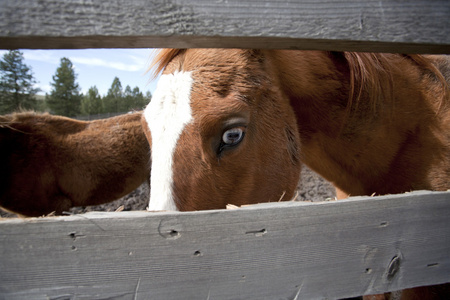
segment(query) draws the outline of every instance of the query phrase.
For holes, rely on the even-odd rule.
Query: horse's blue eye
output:
[[[233,146],[238,144],[243,139],[244,135],[244,128],[240,127],[236,127],[225,131],[222,137],[222,141],[224,145],[229,146]]]

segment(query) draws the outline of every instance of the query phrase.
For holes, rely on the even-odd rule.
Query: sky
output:
[[[150,82],[150,75],[146,72],[155,51],[154,49],[91,49],[69,50],[27,50],[23,49],[19,50],[24,54],[24,63],[31,68],[34,78],[38,81],[37,85],[41,90],[39,94],[43,95],[50,92],[51,88],[52,76],[56,74],[56,70],[60,65],[60,60],[64,57],[69,58],[73,65],[77,76],[76,81],[79,85],[83,94],[86,94],[90,87],[95,85],[102,96],[106,95],[109,88],[111,87],[114,77],[118,77],[122,85],[123,91],[128,84],[132,89],[137,86],[145,94],[148,90],[153,94],[156,84],[156,80]],[[2,59],[7,50],[0,50],[0,55]]]

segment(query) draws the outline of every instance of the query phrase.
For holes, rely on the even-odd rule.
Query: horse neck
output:
[[[417,83],[421,81],[420,72],[415,64],[401,58],[392,57],[397,70],[394,76],[399,77],[393,90],[391,97],[382,97],[376,112],[371,105],[368,92],[361,94],[357,110],[348,111],[350,95],[350,73],[347,62],[342,55],[316,51],[277,51],[268,51],[266,57],[279,87],[289,100],[296,116],[301,141],[300,156],[303,162],[347,194],[358,195],[376,193],[396,193],[410,190],[413,182],[420,188],[434,188],[425,182],[425,165],[430,166],[431,162],[426,162],[421,157],[431,157],[438,147],[444,148],[439,140],[428,140],[425,147],[420,148],[421,155],[410,156],[418,149],[415,145],[422,144],[431,134],[433,120],[430,116],[436,116],[431,97],[425,96],[423,83],[421,88]],[[423,168],[423,175],[409,178],[395,177],[400,169],[412,175],[418,168]],[[386,183],[384,178],[390,178],[391,182]],[[407,162],[405,157],[412,157]]]
[[[326,149],[324,145],[331,145],[334,139],[338,138],[345,118],[349,91],[349,85],[348,72],[343,64],[335,64],[328,53],[319,51],[299,51],[275,50],[266,52],[266,63],[271,67],[265,67],[273,72],[271,77],[275,80],[274,84],[278,85],[283,94],[288,98],[296,116],[301,143],[300,156],[303,162],[331,182],[335,181],[335,174],[328,171],[334,167],[329,157],[336,155],[330,152],[341,151],[334,148]]]
[[[278,80],[278,84],[283,92],[288,98],[297,118],[299,130],[304,140],[310,138],[314,132],[323,132],[330,136],[338,136],[341,125],[346,116],[346,108],[348,100],[349,88],[349,77],[344,60],[333,61],[331,57],[327,52],[315,51],[300,51],[276,50],[267,52],[266,56],[275,73],[274,76]]]

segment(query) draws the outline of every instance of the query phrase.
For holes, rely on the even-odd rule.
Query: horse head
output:
[[[290,200],[294,193],[300,175],[299,136],[295,116],[287,98],[270,75],[259,52],[254,50],[191,49],[187,50],[167,50],[160,53],[158,60],[160,69],[164,69],[151,101],[144,112],[143,125],[152,150],[151,187],[149,210],[196,210],[225,208],[227,204],[241,205],[251,203]]]

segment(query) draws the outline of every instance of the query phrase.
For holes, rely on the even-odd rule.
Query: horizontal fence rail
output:
[[[238,209],[176,213],[122,212],[118,213],[91,213],[71,216],[27,219],[4,219],[0,221],[0,299],[263,299],[332,299],[391,291],[422,285],[450,282],[450,192],[420,192],[378,197],[355,197],[347,200],[317,203],[290,202],[261,204]]]
[[[6,49],[25,48],[41,49],[56,48],[187,48],[210,47],[309,49],[343,51],[395,52],[402,53],[450,53],[450,0],[423,0],[347,1],[325,0],[310,1],[302,0],[297,1],[235,0],[221,1],[199,0],[144,1],[98,0],[85,1],[75,0],[42,0],[0,0],[0,48]]]

